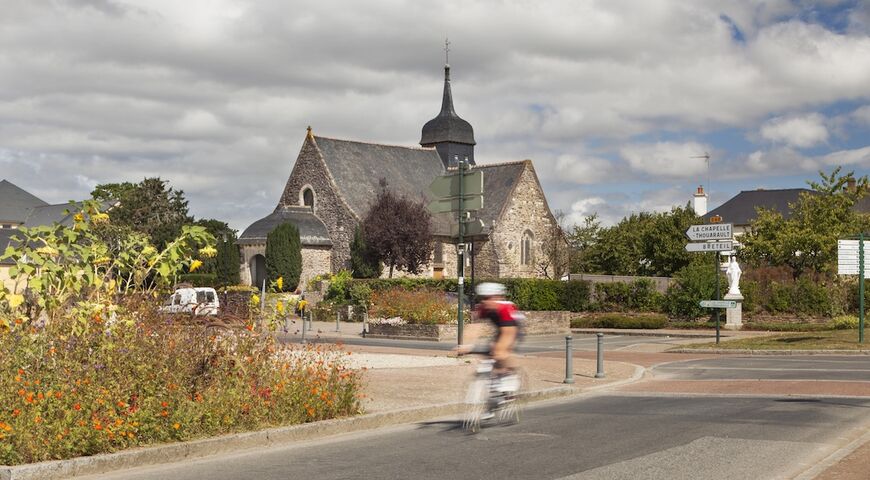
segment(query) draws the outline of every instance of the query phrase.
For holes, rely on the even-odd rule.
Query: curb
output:
[[[740,349],[700,349],[678,348],[669,350],[665,353],[715,354],[728,354],[770,356],[807,355],[870,355],[870,350],[762,350]]]
[[[581,328],[570,329],[572,333],[591,334],[597,333],[610,334],[617,334],[635,336],[662,337],[679,338],[715,338],[715,333],[711,333],[705,332],[701,333],[679,332],[661,332],[649,330],[641,330],[611,329]],[[726,335],[720,334],[720,337],[731,337],[730,335]]]
[[[421,421],[442,416],[455,415],[463,411],[465,404],[457,402],[368,414],[354,417],[327,420],[310,423],[183,442],[131,449],[113,453],[15,466],[0,466],[0,480],[57,480],[77,476],[100,474],[138,467],[153,466],[226,453],[237,453],[241,450],[267,447],[297,441],[308,440]],[[639,380],[646,370],[642,367],[636,366],[633,376],[624,380],[583,388],[564,386],[526,392],[522,397],[527,401],[542,401],[565,397],[622,385]]]
[[[843,447],[835,451],[793,479],[797,480],[811,480],[816,478],[824,472],[838,463],[866,443],[870,441],[870,430],[869,430]]]

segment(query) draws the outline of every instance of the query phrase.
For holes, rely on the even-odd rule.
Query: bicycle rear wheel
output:
[[[527,398],[526,392],[528,387],[528,379],[525,371],[519,368],[516,373],[516,384],[512,391],[504,395],[503,403],[499,405],[495,412],[496,418],[500,424],[512,425],[519,423]]]

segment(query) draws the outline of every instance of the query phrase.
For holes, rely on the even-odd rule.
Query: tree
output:
[[[158,249],[161,249],[180,234],[183,225],[191,224],[193,220],[188,214],[188,204],[184,197],[183,191],[175,191],[164,181],[159,178],[146,178],[136,185],[129,182],[97,185],[91,195],[98,200],[117,200],[120,204],[109,211],[113,224],[146,234]]]
[[[741,238],[742,247],[739,252],[741,258],[755,265],[789,266],[796,278],[807,272],[835,272],[837,256],[837,240],[870,229],[870,216],[857,213],[853,208],[856,202],[868,193],[868,180],[866,175],[857,180],[852,172],[841,175],[839,166],[829,176],[820,170],[821,182],[808,182],[815,192],[801,194],[797,202],[789,205],[791,216],[787,219],[778,211],[759,208],[757,217],[750,226],[750,231]]]
[[[564,225],[566,216],[563,211],[557,210],[554,214],[554,223],[550,227],[542,240],[542,256],[538,261],[536,266],[539,273],[543,276],[550,279],[559,279],[568,272],[570,260],[570,250],[565,231],[566,229]]]
[[[364,238],[361,227],[357,226],[354,232],[354,237],[350,247],[351,259],[351,271],[354,278],[376,278],[380,276],[381,272],[381,264],[376,255],[367,245]]]
[[[574,225],[566,235],[569,244],[572,251],[570,257],[570,271],[576,273],[592,272],[593,268],[589,259],[589,253],[588,249],[597,243],[601,230],[601,223],[598,219],[597,212],[585,217],[582,225]]]
[[[221,238],[217,238],[217,253],[214,264],[214,272],[216,275],[217,284],[221,285],[238,285],[240,282],[240,269],[239,267],[240,257],[238,245],[235,244],[235,238],[225,240],[224,242]]]
[[[389,267],[389,277],[392,278],[395,267],[413,274],[420,273],[429,260],[433,247],[431,215],[422,201],[415,201],[403,196],[399,196],[387,189],[387,182],[381,179],[381,190],[362,223],[363,238],[377,259]]]
[[[597,233],[597,238],[583,250],[583,264],[592,273],[623,275],[658,276],[669,276],[689,264],[691,257],[684,247],[686,242],[685,233],[689,226],[702,220],[695,213],[689,204],[682,207],[675,207],[669,212],[658,213],[646,212],[635,213],[625,218],[616,225],[608,228],[598,229],[594,219],[589,220],[586,231],[580,230],[584,234]]]
[[[290,223],[284,223],[279,225],[267,235],[265,252],[267,279],[272,282],[282,277],[281,290],[293,292],[298,286],[302,267],[301,244],[297,227]]]

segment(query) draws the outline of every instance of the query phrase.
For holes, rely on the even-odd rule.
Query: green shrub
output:
[[[234,241],[217,242],[217,255],[215,260],[216,285],[235,285],[240,282],[239,255],[239,248]]]
[[[613,282],[611,283],[596,283],[595,286],[596,309],[603,311],[620,311],[625,309],[629,301],[631,293],[629,285],[623,282]]]
[[[366,283],[354,282],[349,285],[348,291],[349,303],[353,305],[368,307],[371,303],[371,299],[373,291]]]
[[[564,283],[560,300],[561,310],[565,310],[573,312],[580,312],[590,309],[590,282],[573,280]]]
[[[610,328],[633,329],[660,329],[668,326],[668,320],[666,316],[658,314],[639,316],[632,316],[616,314],[606,314],[594,317],[580,318],[572,319],[571,324],[571,328]]]
[[[771,283],[770,288],[770,293],[766,307],[769,312],[774,313],[786,313],[791,312],[794,301],[793,296],[793,289],[789,288],[788,285],[779,283]]]
[[[267,235],[265,251],[267,276],[270,283],[275,281],[279,278],[283,278],[281,291],[292,292],[298,287],[302,267],[301,244],[297,227],[290,223],[284,223],[279,225]]]
[[[669,288],[664,300],[664,306],[671,316],[677,318],[694,318],[707,317],[711,315],[711,310],[700,307],[699,301],[713,299],[715,296],[717,276],[711,265],[699,260],[694,262],[680,270],[674,276],[674,282]],[[724,292],[725,285],[721,275],[717,275],[720,283],[720,292]]]
[[[350,272],[346,270],[341,270],[336,274],[329,277],[329,284],[324,298],[335,303],[347,303],[350,298],[350,285],[352,282],[352,277]]]
[[[834,318],[830,323],[830,327],[837,330],[853,329],[857,329],[859,326],[859,318],[855,316],[849,315],[842,315]]]
[[[188,273],[179,275],[179,283],[188,283],[196,287],[212,287],[217,285],[217,275],[213,273]]]
[[[531,279],[513,279],[506,284],[509,299],[516,304],[517,308],[521,310],[530,310],[534,311],[551,310],[563,310],[560,300],[564,286],[562,281],[554,280]]]
[[[668,323],[667,328],[680,329],[715,329],[716,326],[715,321],[706,320],[704,321],[672,321]],[[720,327],[723,325],[720,323]]]

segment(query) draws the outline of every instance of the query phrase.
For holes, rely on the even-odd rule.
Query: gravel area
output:
[[[467,362],[463,360],[442,356],[426,356],[372,353],[354,353],[345,358],[350,368],[386,369],[395,368],[408,368],[463,365]]]

